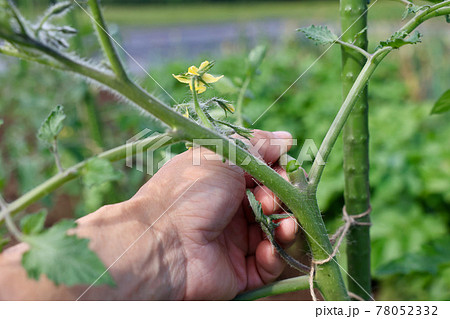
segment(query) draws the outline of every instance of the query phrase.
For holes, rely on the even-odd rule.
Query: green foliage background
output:
[[[450,69],[444,57],[450,50],[450,40],[434,37],[427,33],[423,44],[404,48],[387,59],[376,72],[370,83],[371,173],[372,215],[372,259],[377,299],[450,300],[449,213],[450,209],[450,151],[448,144],[450,113],[429,116],[433,103],[449,86]],[[80,79],[24,62],[9,60],[9,70],[0,74],[0,116],[5,122],[0,128],[0,190],[8,200],[12,200],[56,173],[52,156],[36,135],[41,122],[56,104],[64,105],[67,118],[59,139],[63,166],[67,167],[99,152],[121,144],[143,129],[162,130],[159,124],[117,101],[111,95],[88,86]],[[290,131],[300,144],[289,153],[296,157],[305,139],[312,139],[319,145],[342,101],[340,79],[340,53],[338,48],[333,48],[316,64],[254,125],[257,129]],[[312,64],[325,48],[312,45],[300,34],[294,34],[269,48],[268,54],[248,91],[244,112],[251,122],[258,118],[301,73]],[[150,177],[120,162],[113,165],[124,173],[121,179],[91,186],[79,181],[73,181],[28,210],[32,213],[44,205],[50,209],[48,222],[52,223],[62,217],[79,217],[96,209],[102,205],[128,199]],[[235,101],[237,97],[235,86],[242,81],[246,57],[250,48],[244,41],[238,48],[225,52],[220,57],[211,57],[206,52],[203,57],[174,61],[150,72],[178,101],[189,100],[185,87],[174,80],[171,74],[185,71],[186,67],[213,58],[218,61],[213,72],[226,75],[227,80],[219,82],[215,90],[209,93]],[[343,200],[342,142],[338,142],[327,165],[319,191],[320,205],[331,233],[339,225]],[[158,90],[151,80],[143,77],[144,86],[151,88],[170,104],[170,99]],[[184,145],[176,145],[170,151],[176,154],[184,149]],[[156,155],[162,158],[166,155],[163,150]],[[373,38],[372,44],[381,39]],[[82,47],[88,53],[90,48]]]

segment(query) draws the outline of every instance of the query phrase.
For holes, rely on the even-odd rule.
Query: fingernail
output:
[[[293,220],[295,221],[294,226],[294,233],[297,234],[298,234],[299,230],[298,220],[297,222],[297,220]]]
[[[273,132],[274,137],[278,139],[292,139],[292,135],[289,132],[285,131],[277,131]]]

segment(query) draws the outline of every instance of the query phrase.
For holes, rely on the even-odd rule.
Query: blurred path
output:
[[[249,50],[258,43],[268,43],[272,46],[288,39],[297,38],[308,42],[296,32],[297,28],[313,24],[317,25],[326,24],[337,33],[341,32],[338,24],[320,20],[308,21],[304,20],[300,21],[285,19],[269,19],[267,20],[256,20],[243,23],[228,22],[217,24],[168,26],[160,27],[122,27],[112,26],[110,30],[114,37],[123,43],[124,48],[146,69],[159,66],[172,60],[183,60],[191,64],[199,58],[217,58],[225,53],[237,51],[241,49]],[[370,35],[378,41],[384,39],[399,27],[394,23],[381,23],[377,21],[370,23]],[[438,37],[449,40],[449,34],[440,21],[424,24],[420,29],[424,36]],[[123,53],[122,57],[126,58],[131,71],[139,76],[145,73]],[[5,71],[9,61],[2,56],[0,60],[0,72]]]
[[[218,58],[224,53],[232,52],[241,49],[249,50],[257,44],[266,42],[272,46],[288,39],[296,38],[308,42],[296,32],[297,28],[313,24],[317,25],[326,24],[339,35],[340,29],[339,24],[320,20],[308,21],[304,20],[300,22],[296,20],[282,19],[272,20],[257,20],[244,23],[236,23],[230,22],[218,24],[173,26],[156,28],[150,28],[122,27],[119,37],[127,51],[145,68],[155,67],[173,60],[185,60],[189,63],[193,63],[197,58]],[[375,22],[370,23],[370,37],[377,41],[383,40],[396,31],[399,25],[392,23]],[[421,26],[420,30],[424,37],[438,37],[449,40],[449,32],[442,25],[442,21],[436,21]],[[142,74],[143,72],[136,64],[128,59],[128,64],[133,73]]]
[[[187,61],[193,61],[199,56],[218,57],[224,52],[235,50],[240,47],[251,48],[260,40],[275,41],[281,40],[282,36],[286,34],[288,27],[291,34],[295,33],[295,26],[287,21],[279,20],[266,20],[262,21],[253,21],[245,23],[231,23],[200,25],[179,26],[156,28],[121,28],[120,37],[125,49],[145,68],[159,65],[174,59],[183,59]],[[129,60],[129,66],[133,72],[142,73],[139,67]]]

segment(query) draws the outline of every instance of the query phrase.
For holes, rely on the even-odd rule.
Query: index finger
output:
[[[253,130],[253,136],[250,140],[241,140],[245,143],[250,146],[248,150],[250,153],[266,162],[269,166],[278,161],[280,156],[288,151],[294,143],[293,142],[292,136],[289,132],[283,131],[270,132],[266,131],[258,130]],[[254,183],[251,176],[246,173],[245,176],[247,187],[253,187]]]
[[[270,132],[266,131],[258,130],[253,130],[253,136],[250,140],[251,146],[249,150],[252,154],[262,159],[269,165],[270,165],[276,162],[282,154],[286,153],[291,147],[293,144],[292,136],[289,132],[283,131]]]

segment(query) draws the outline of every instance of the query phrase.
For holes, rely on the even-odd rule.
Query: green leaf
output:
[[[249,190],[247,190],[246,193],[251,207],[256,216],[261,216],[263,215],[261,203],[257,201],[253,193]]]
[[[389,39],[385,41],[381,41],[379,46],[376,49],[389,46],[395,49],[397,49],[404,45],[420,43],[421,41],[421,36],[420,32],[416,31],[413,35],[410,36],[408,40],[404,39],[408,36],[406,32],[395,32]]]
[[[431,111],[431,114],[441,114],[446,112],[450,110],[450,89],[449,89],[437,100],[433,107]]]
[[[407,5],[404,12],[402,16],[402,20],[406,19],[406,17],[410,14],[414,14],[423,8],[425,6],[418,6],[412,3],[411,3]]]
[[[404,12],[403,13],[401,18],[402,20],[406,19],[406,18],[410,13],[410,7],[412,6],[408,5],[407,5]]]
[[[425,259],[424,256],[417,254],[408,254],[403,257],[383,265],[379,267],[378,271],[376,273],[377,276],[385,276],[399,274],[409,274],[415,272],[419,272],[434,273],[438,270],[433,266],[434,262],[430,262],[430,260]]]
[[[3,119],[0,119],[0,125],[1,127],[4,123]]]
[[[38,234],[27,235],[23,237],[24,241],[30,246],[29,250],[24,253],[22,257],[22,264],[30,278],[38,280],[43,273],[46,276],[57,285],[62,284],[69,286],[80,284],[93,284],[97,285],[106,284],[113,286],[115,284],[109,273],[104,273],[106,268],[96,254],[88,248],[89,239],[79,238],[73,235],[67,235],[66,232],[70,229],[76,227],[75,221],[63,221],[56,224],[52,227]]]
[[[249,75],[253,75],[257,70],[261,64],[266,54],[267,50],[267,46],[263,45],[259,45],[250,51],[248,58],[248,63],[247,72]]]
[[[221,98],[213,97],[213,98],[207,101],[206,104],[212,104],[218,106],[225,111],[225,117],[227,114],[227,112],[234,113],[235,111],[235,110],[234,106],[230,102],[226,100]]]
[[[399,274],[404,275],[417,272],[424,273],[436,274],[441,266],[450,265],[450,249],[448,248],[450,245],[450,236],[434,240],[424,245],[418,253],[411,253],[380,266],[376,272],[377,276],[383,276]]]
[[[408,38],[410,39],[405,41],[406,43],[404,44],[413,44],[420,43],[421,41],[422,34],[420,32],[416,31],[413,35]]]
[[[99,158],[90,159],[81,172],[83,177],[83,182],[87,187],[91,187],[103,184],[104,183],[120,179],[122,175],[119,171],[115,170],[111,163],[108,160]]]
[[[298,162],[296,161],[298,160],[292,160],[288,162],[286,166],[286,172],[289,173],[296,171],[300,166]]]
[[[73,6],[73,2],[71,1],[65,1],[63,2],[59,2],[55,4],[48,8],[44,16],[45,17],[54,18],[52,17],[62,16],[68,13]]]
[[[63,128],[63,122],[66,117],[65,112],[64,114],[63,106],[59,105],[53,109],[46,119],[41,125],[38,132],[38,138],[50,146],[54,140],[55,140],[60,132]]]
[[[39,212],[27,215],[22,218],[20,222],[21,229],[23,234],[26,235],[32,235],[40,233],[44,228],[44,225],[47,214],[46,210],[41,210]]]
[[[317,26],[311,25],[311,26],[304,28],[300,28],[296,30],[304,33],[306,37],[312,40],[317,44],[330,44],[334,42],[338,39],[338,36],[333,33],[329,30],[327,26]]]
[[[247,139],[249,139],[253,137],[253,131],[250,129],[235,125],[232,124],[228,122],[219,120],[217,119],[213,119],[213,121],[223,125],[229,127],[237,134]]]
[[[57,27],[56,30],[64,34],[73,35],[78,33],[78,30],[75,29],[69,26],[64,26],[62,27]]]

